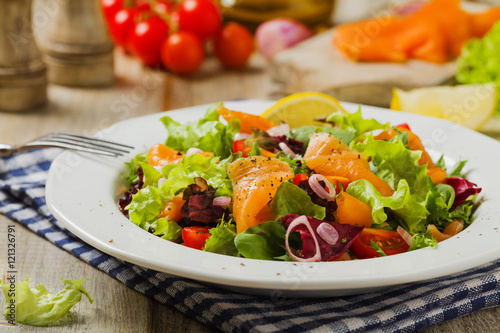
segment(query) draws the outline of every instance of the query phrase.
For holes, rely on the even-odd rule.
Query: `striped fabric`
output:
[[[414,332],[482,309],[500,304],[500,260],[451,276],[356,296],[315,299],[275,299],[236,293],[158,272],[121,261],[97,250],[81,241],[69,232],[52,216],[47,208],[44,195],[44,188],[50,163],[61,151],[54,149],[46,149],[19,154],[13,157],[0,159],[0,213],[21,224],[62,249],[69,252],[98,269],[102,270],[124,284],[157,301],[171,306],[206,324],[226,332],[375,332]]]

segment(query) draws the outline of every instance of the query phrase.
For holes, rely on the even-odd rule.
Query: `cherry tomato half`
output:
[[[164,66],[173,72],[182,75],[189,75],[194,73],[198,70],[202,63],[205,55],[203,45],[200,39],[195,35],[187,31],[180,31],[170,35],[162,44],[161,49],[161,58]]]
[[[306,180],[309,178],[308,175],[304,174],[297,174],[293,179],[293,184],[297,186],[299,185],[301,181]]]
[[[363,259],[379,257],[379,255],[375,249],[373,249],[371,242],[372,240],[379,245],[387,256],[406,252],[409,248],[409,246],[397,232],[388,230],[369,228],[364,228],[360,235],[351,246],[350,249],[359,259]]]
[[[201,250],[203,249],[207,240],[210,236],[209,232],[210,228],[209,227],[195,226],[190,227],[186,227],[182,229],[182,238],[185,246],[196,249]]]
[[[244,67],[247,63],[254,50],[254,46],[253,37],[249,30],[237,23],[232,22],[225,25],[217,36],[214,43],[214,52],[217,59],[228,69],[236,69]]]
[[[236,153],[241,152],[243,157],[248,157],[246,150],[245,142],[242,140],[234,140],[233,145],[233,152]]]
[[[182,0],[178,7],[179,25],[180,30],[188,31],[193,33],[203,40],[213,37],[219,30],[222,23],[222,14],[219,8],[215,2],[211,0]]]
[[[411,131],[411,130],[408,124],[407,123],[404,123],[400,124],[394,127],[399,128],[403,128],[407,130],[407,131]]]
[[[161,64],[161,58],[160,54],[161,50],[161,45],[163,41],[168,35],[169,27],[164,20],[157,16],[152,16],[144,21],[137,23],[132,30],[128,39],[128,45],[130,52],[139,58],[146,66],[154,67]]]

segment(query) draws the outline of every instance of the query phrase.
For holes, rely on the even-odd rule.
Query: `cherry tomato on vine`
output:
[[[196,249],[201,250],[203,249],[207,240],[210,236],[209,232],[210,228],[209,227],[195,226],[190,227],[184,227],[182,230],[182,238],[185,246]]]
[[[223,27],[217,36],[214,42],[214,53],[217,58],[226,68],[233,69],[237,69],[246,65],[254,49],[253,37],[249,30],[237,23],[231,22]]]
[[[116,45],[120,46],[127,49],[127,43],[130,32],[133,30],[135,22],[135,16],[138,12],[138,9],[131,7],[129,8],[124,8],[118,11],[114,16],[109,22],[109,28],[111,36]]]
[[[102,10],[104,17],[106,20],[106,22],[111,22],[115,15],[118,11],[124,8],[123,5],[123,0],[102,0],[100,1]]]
[[[164,20],[157,16],[152,16],[147,19],[136,24],[129,35],[127,46],[131,53],[139,58],[145,65],[153,67],[157,66],[161,64],[161,45],[163,41],[168,35],[169,27]]]
[[[172,34],[161,44],[161,60],[166,68],[175,73],[182,75],[187,75],[195,73],[201,65],[205,57],[202,41],[193,33],[186,31],[179,31]]]
[[[211,0],[182,0],[178,7],[179,25],[180,30],[188,31],[198,36],[200,39],[205,40],[216,35],[220,28],[222,23],[222,14],[217,4]]]
[[[358,258],[363,259],[379,257],[379,255],[376,250],[372,246],[371,241],[377,243],[387,256],[405,252],[409,249],[409,245],[404,240],[397,232],[388,230],[369,228],[364,228],[360,235],[353,243],[350,248],[350,249]]]

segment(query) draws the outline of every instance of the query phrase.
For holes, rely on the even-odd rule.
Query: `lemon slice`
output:
[[[325,94],[316,92],[305,92],[294,94],[281,99],[274,105],[262,113],[261,116],[272,121],[276,124],[279,124],[282,120],[292,128],[309,125],[321,125],[321,123],[314,120],[316,117],[327,116],[337,111],[346,112],[335,98]]]
[[[497,92],[494,83],[487,84],[468,85],[450,86],[443,86],[413,89],[409,91],[403,91],[394,87],[391,103],[391,109],[441,118],[446,119],[475,130],[479,130],[493,117],[496,106]]]

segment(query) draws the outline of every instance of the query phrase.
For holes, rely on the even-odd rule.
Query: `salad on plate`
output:
[[[118,201],[119,208],[132,223],[161,238],[203,251],[252,259],[288,261],[331,261],[365,259],[398,254],[426,247],[436,247],[438,243],[459,233],[473,222],[477,195],[482,189],[466,179],[465,161],[446,167],[443,156],[434,162],[416,133],[412,132],[410,124],[383,124],[374,119],[364,119],[361,110],[353,114],[339,109],[321,120],[322,126],[311,125],[292,128],[285,122],[277,124],[264,117],[227,109],[222,103],[211,106],[202,118],[183,125],[166,116],[161,119],[168,133],[165,142],[154,144],[148,152],[137,154],[127,166],[130,170],[127,180],[128,186]]]

